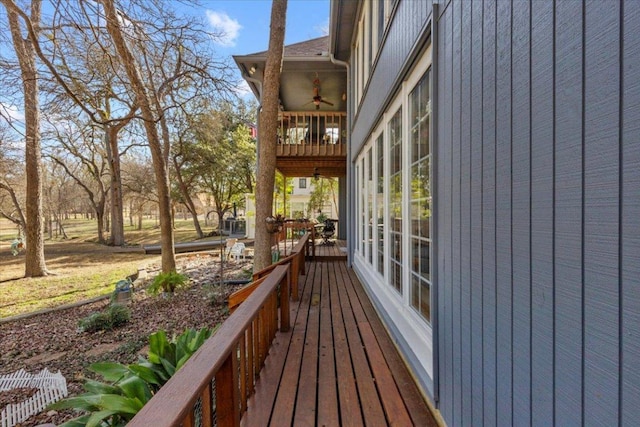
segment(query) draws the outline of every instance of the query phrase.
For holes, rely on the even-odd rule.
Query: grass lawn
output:
[[[69,239],[63,240],[59,238],[47,239],[45,243],[45,256],[47,267],[53,274],[47,277],[26,279],[22,277],[24,273],[24,253],[15,256],[11,255],[10,248],[11,243],[17,236],[17,228],[5,220],[0,218],[0,318],[74,302],[110,293],[115,282],[137,272],[139,268],[159,261],[159,255],[144,255],[140,245],[160,243],[160,232],[154,219],[144,221],[142,231],[128,225],[125,230],[125,237],[129,247],[125,248],[115,248],[97,244],[95,221],[90,220],[73,219],[65,221],[65,229]],[[190,220],[176,220],[175,242],[195,241],[196,236]]]

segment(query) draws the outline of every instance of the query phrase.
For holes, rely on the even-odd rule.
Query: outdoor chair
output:
[[[335,227],[334,220],[330,219],[326,219],[324,222],[324,226],[320,234],[323,240],[321,244],[326,245],[332,245],[336,242],[329,240],[334,237],[335,233]]]
[[[230,251],[229,256],[234,258],[236,260],[245,258],[245,244],[241,242],[236,242],[232,247]]]
[[[230,254],[231,250],[238,240],[237,238],[230,238],[226,239],[226,244],[224,252],[225,257],[228,257]]]

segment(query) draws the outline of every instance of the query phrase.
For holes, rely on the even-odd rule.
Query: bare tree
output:
[[[118,61],[113,61],[114,53],[112,47],[106,45],[104,39],[106,35],[93,15],[84,6],[90,3],[77,2],[54,1],[51,21],[46,28],[33,20],[11,0],[5,0],[12,3],[12,10],[21,18],[30,37],[32,46],[37,57],[45,66],[52,81],[47,88],[53,96],[47,110],[58,110],[68,108],[66,100],[70,100],[84,112],[95,123],[103,126],[111,179],[110,187],[111,195],[111,231],[109,245],[124,245],[123,213],[118,138],[119,131],[133,119],[137,107],[129,98],[126,90],[117,90],[122,70],[117,68]],[[111,107],[114,101],[118,103],[117,111],[125,111],[121,117],[114,117]],[[38,38],[43,31],[46,37]]]
[[[85,193],[96,216],[98,242],[102,244],[106,243],[105,232],[106,224],[105,219],[107,199],[112,182],[107,173],[107,166],[106,141],[102,134],[102,127],[83,123],[78,118],[68,117],[65,126],[51,126],[51,138],[56,145],[51,147],[46,156],[61,167],[77,184]]]
[[[16,154],[8,130],[3,126],[0,130],[0,216],[6,218],[17,226],[21,236],[24,231],[26,226],[26,221],[23,208],[24,202],[24,189],[25,185],[23,159]]]
[[[287,0],[273,0],[271,13],[270,36],[265,68],[259,128],[258,161],[258,167],[256,185],[256,232],[254,270],[259,270],[271,264],[271,237],[268,233],[264,222],[267,217],[272,215],[273,192],[275,176],[277,125],[277,119],[279,103],[280,74],[282,66],[287,4]]]
[[[21,23],[20,11],[13,0],[0,0],[6,10],[14,49],[19,63],[23,88],[25,121],[25,159],[26,181],[26,238],[25,277],[38,277],[48,275],[44,254],[44,244],[42,210],[42,173],[41,156],[40,113],[38,75],[35,47],[37,36],[36,30],[26,32],[26,38],[22,38],[26,28]],[[29,21],[39,24],[41,16],[41,0],[32,0]]]

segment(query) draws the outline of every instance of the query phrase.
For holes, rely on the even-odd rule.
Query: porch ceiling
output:
[[[325,178],[334,177],[342,177],[346,176],[346,161],[344,157],[330,158],[332,157],[324,157],[320,158],[316,157],[283,157],[276,160],[276,167],[285,177],[313,177],[316,169],[320,176]]]
[[[312,101],[314,94],[314,80],[316,76],[320,81],[320,88],[319,93],[324,100],[331,102],[333,106],[324,103],[320,103],[320,111],[346,111],[347,105],[343,97],[347,92],[346,68],[331,62],[328,53],[328,36],[290,45],[285,47],[285,54],[281,76],[280,97],[283,109],[287,111],[316,111],[315,106]],[[257,99],[260,100],[266,59],[266,51],[243,56],[233,56],[236,63]]]

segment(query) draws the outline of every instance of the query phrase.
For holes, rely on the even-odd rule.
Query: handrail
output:
[[[253,274],[253,280],[255,281],[268,274],[278,266],[287,264],[291,264],[291,287],[292,297],[294,301],[298,301],[298,275],[305,275],[305,261],[308,249],[309,232],[306,232],[299,240],[297,244],[293,247],[290,255],[273,264],[272,264]]]
[[[157,393],[128,424],[129,427],[192,427],[199,419],[199,426],[211,427],[215,418],[217,427],[239,426],[241,415],[246,411],[248,399],[253,392],[256,379],[262,367],[280,320],[280,330],[285,333],[290,327],[289,298],[290,268],[287,264],[276,267],[244,302],[222,325],[218,330]],[[278,289],[280,296],[278,305]]]

